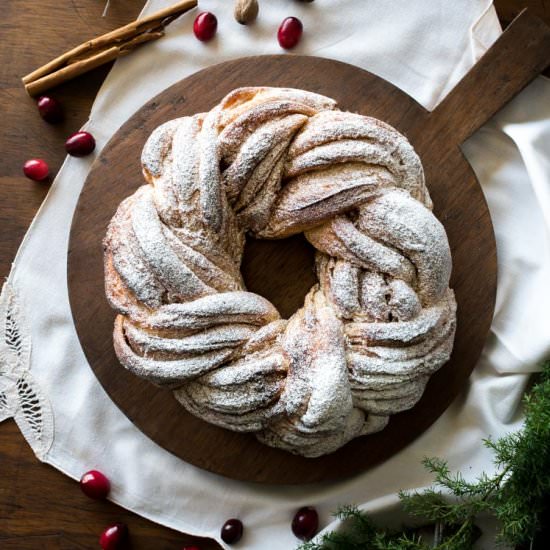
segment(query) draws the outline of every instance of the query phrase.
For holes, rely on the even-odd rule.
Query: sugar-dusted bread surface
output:
[[[172,389],[185,409],[209,422],[235,431],[254,432],[260,441],[310,458],[333,452],[353,438],[384,429],[391,415],[410,408],[420,399],[430,376],[450,358],[456,325],[456,303],[450,285],[451,257],[445,229],[433,214],[420,159],[406,138],[386,123],[363,115],[339,111],[334,100],[303,90],[283,88],[240,88],[230,93],[209,112],[170,121],[155,129],[143,149],[142,162],[146,184],[121,203],[104,238],[106,294],[117,314],[113,341],[119,361],[136,375]],[[302,307],[288,320],[281,319],[275,307],[263,297],[246,291],[239,269],[246,234],[274,240],[302,232],[315,248],[318,283],[309,292]]]

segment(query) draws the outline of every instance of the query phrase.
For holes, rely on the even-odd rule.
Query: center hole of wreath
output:
[[[280,240],[258,240],[247,236],[241,267],[241,271],[247,290],[262,296],[271,302],[278,310],[283,318],[288,318],[296,311],[303,306],[305,296],[317,280],[314,268],[314,248],[301,234]]]

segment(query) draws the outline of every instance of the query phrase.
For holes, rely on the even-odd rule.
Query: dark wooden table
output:
[[[0,110],[2,118],[2,131],[0,137],[0,277],[7,276],[14,256],[25,232],[47,192],[48,185],[30,182],[21,174],[21,166],[28,157],[48,158],[52,174],[56,173],[64,158],[63,142],[66,136],[79,128],[85,121],[96,93],[110,67],[100,68],[56,89],[54,95],[63,102],[66,112],[66,121],[58,126],[48,126],[37,115],[35,104],[25,93],[20,82],[21,77],[72,46],[134,19],[144,3],[139,0],[112,0],[107,16],[101,17],[106,0],[5,0],[2,4],[3,17],[0,23]],[[4,550],[97,548],[99,532],[110,522],[123,521],[131,527],[133,549],[177,549],[195,543],[205,550],[219,547],[213,541],[193,538],[156,525],[108,502],[93,502],[82,494],[74,481],[36,459],[12,420],[0,424],[0,548]],[[550,24],[550,0],[497,0],[496,4],[503,26],[522,8],[527,6]]]

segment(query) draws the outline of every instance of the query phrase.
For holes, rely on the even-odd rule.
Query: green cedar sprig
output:
[[[435,476],[433,488],[418,492],[399,492],[399,498],[404,511],[412,518],[429,522],[434,527],[428,541],[423,530],[408,528],[396,531],[378,527],[368,515],[354,506],[343,506],[335,513],[335,517],[344,522],[344,530],[325,534],[320,543],[306,542],[299,550],[425,550],[429,548],[440,550],[470,550],[480,532],[474,523],[481,512],[493,514],[499,521],[500,528],[497,541],[514,545],[525,544],[532,547],[543,526],[543,515],[548,512],[550,500],[550,362],[546,362],[538,382],[524,399],[525,421],[521,431],[503,437],[495,441],[488,439],[483,442],[493,452],[496,473],[490,476],[484,473],[474,482],[466,481],[460,473],[452,474],[446,462],[438,458],[426,458],[423,462],[424,467]]]

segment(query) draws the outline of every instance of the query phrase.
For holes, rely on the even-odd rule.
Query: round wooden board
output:
[[[493,315],[496,286],[496,248],[490,216],[478,182],[456,144],[442,138],[435,148],[425,136],[436,133],[441,123],[408,96],[385,81],[353,66],[326,59],[285,55],[253,57],[227,62],[199,72],[167,89],[134,114],[105,147],[94,164],[83,189],[74,217],[68,255],[68,279],[70,300],[77,332],[90,366],[109,395],[130,420],[156,443],[193,465],[235,479],[275,484],[302,484],[337,479],[359,473],[389,458],[416,438],[441,415],[464,386],[480,355]],[[315,459],[307,459],[261,445],[252,435],[235,433],[218,428],[188,414],[177,402],[170,391],[158,388],[126,371],[117,361],[112,344],[113,315],[104,295],[101,241],[118,204],[144,182],[141,174],[140,157],[142,146],[153,129],[167,120],[208,110],[233,88],[253,85],[286,86],[306,89],[335,98],[341,108],[380,118],[394,126],[409,138],[421,156],[435,212],[446,228],[452,251],[454,267],[451,283],[458,301],[458,326],[453,354],[450,361],[432,377],[421,400],[412,410],[393,416],[387,428],[379,433],[354,440],[333,454]],[[302,305],[303,298],[314,282],[312,247],[301,236],[279,241],[252,241],[248,243],[243,264],[243,273],[248,289],[264,296],[276,305],[283,316],[288,316]]]

